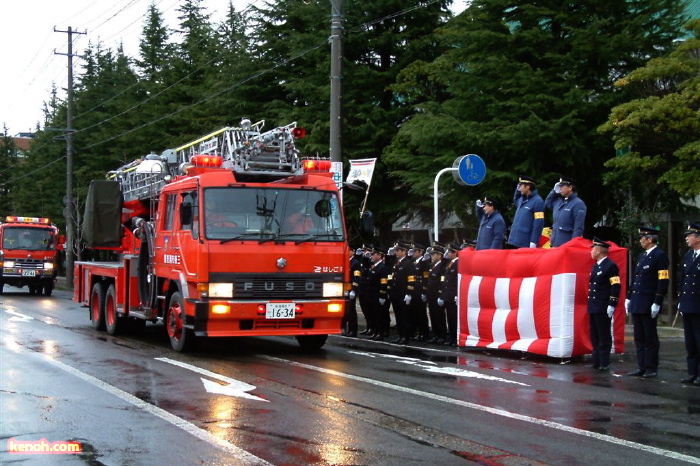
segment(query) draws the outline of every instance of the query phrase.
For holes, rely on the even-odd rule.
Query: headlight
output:
[[[51,262],[45,262],[44,265],[44,270],[53,270],[54,268],[54,264]]]
[[[233,298],[233,283],[209,283],[208,294],[210,298]]]
[[[323,297],[343,297],[343,284],[341,283],[328,282],[323,284]]]
[[[15,265],[15,261],[3,261],[3,267],[6,268],[13,268]]]

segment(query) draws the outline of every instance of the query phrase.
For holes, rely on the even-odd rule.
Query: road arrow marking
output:
[[[155,358],[156,360],[180,367],[220,381],[221,383],[216,382],[202,378],[201,379],[207,392],[229,396],[240,397],[258,401],[269,401],[246,392],[257,389],[256,386],[234,379],[182,362],[168,358]]]
[[[6,308],[6,312],[13,315],[14,316],[7,319],[10,321],[27,322],[34,319],[33,317],[23,314],[19,313],[19,312],[7,309]]]

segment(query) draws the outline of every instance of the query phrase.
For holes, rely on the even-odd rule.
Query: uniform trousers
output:
[[[638,366],[641,371],[648,372],[657,372],[658,368],[660,346],[657,331],[657,318],[652,318],[650,314],[644,314],[632,313],[634,334]]]
[[[445,308],[448,331],[448,339],[450,343],[457,343],[457,305],[453,297],[445,302]]]
[[[392,299],[392,305],[396,322],[396,327],[399,337],[409,338],[413,335],[410,335],[411,326],[410,305],[406,304],[403,297]]]
[[[612,345],[611,320],[606,313],[595,313],[589,314],[590,330],[590,336],[592,347],[592,365],[595,367],[607,367],[610,363],[610,356]]]
[[[437,297],[429,297],[428,301],[428,305],[430,317],[430,324],[434,336],[440,338],[445,338],[447,335],[447,330],[445,306],[440,306],[437,302]]]
[[[683,316],[685,342],[687,357],[687,365],[688,375],[696,377],[700,375],[700,314],[696,313],[690,314],[686,312]]]
[[[343,318],[343,323],[342,328],[350,333],[356,333],[358,328],[358,320],[356,304],[356,299],[348,299],[346,302],[346,306]]]

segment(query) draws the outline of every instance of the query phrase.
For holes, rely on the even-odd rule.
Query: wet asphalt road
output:
[[[333,335],[321,352],[302,352],[294,339],[279,337],[210,340],[188,355],[171,352],[162,325],[148,325],[144,331],[113,337],[91,329],[87,309],[72,302],[68,293],[57,289],[52,297],[29,296],[26,291],[7,287],[0,297],[0,464],[160,464],[390,465],[461,464],[700,464],[700,387],[679,385],[684,368],[681,337],[671,336],[662,340],[662,365],[659,379],[644,380],[623,375],[634,368],[631,355],[614,356],[612,373],[593,372],[582,359],[566,362],[498,351],[470,351],[426,345],[407,347]],[[74,455],[8,454],[9,441],[41,441],[54,442],[78,441],[84,451]]]

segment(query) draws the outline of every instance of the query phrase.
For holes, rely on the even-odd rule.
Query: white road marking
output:
[[[380,387],[447,403],[533,424],[579,435],[646,452],[657,455],[695,464],[700,464],[700,458],[617,438],[608,435],[592,432],[558,423],[511,412],[431,393],[400,386],[338,371],[265,355],[257,355],[263,359],[282,363],[348,379],[363,382]]]
[[[13,317],[11,317],[7,320],[10,321],[27,322],[33,320],[34,320],[34,318],[28,315],[23,314],[9,309],[5,309],[5,312],[9,314],[13,315]]]
[[[205,388],[208,392],[230,396],[241,397],[258,401],[270,401],[245,392],[256,389],[256,386],[231,378],[212,372],[202,368],[179,361],[168,358],[155,358],[156,360],[177,366],[223,382],[226,386],[203,378],[201,378]]]
[[[219,438],[189,422],[164,410],[146,402],[105,382],[51,357],[34,351],[9,338],[5,337],[9,346],[15,351],[30,351],[39,356],[49,363],[62,370],[137,407],[142,410],[163,420],[201,440],[229,454],[233,455],[232,462],[239,464],[272,466],[270,463],[230,443],[223,439]]]
[[[378,354],[356,351],[349,351],[350,353],[373,358],[380,357],[396,360],[397,362],[413,366],[424,370],[431,373],[445,374],[459,377],[472,378],[501,382],[529,387],[528,384],[488,375],[460,368],[440,367],[435,362],[425,361],[417,358],[413,358],[383,354]]]

